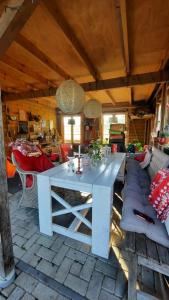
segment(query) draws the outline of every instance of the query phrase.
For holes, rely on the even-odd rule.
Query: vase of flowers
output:
[[[89,146],[89,155],[91,159],[93,165],[94,163],[94,165],[102,159],[102,150],[101,152],[102,146],[101,142],[98,138],[98,140],[92,140]]]

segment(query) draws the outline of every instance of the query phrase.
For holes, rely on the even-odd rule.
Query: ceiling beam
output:
[[[8,6],[4,11],[0,19],[0,58],[1,60],[3,56],[20,31],[23,27],[34,11],[38,3],[38,0],[31,1],[23,0],[17,0],[15,4],[15,5],[19,7],[20,8],[13,9]]]
[[[85,49],[81,44],[78,39],[71,27],[66,20],[59,10],[57,5],[55,1],[51,0],[50,1],[46,0],[43,0],[44,4],[48,10],[51,15],[52,15],[54,19],[61,29],[80,57],[86,66],[90,73],[96,81],[102,79],[101,76],[95,67],[93,63],[89,57]],[[111,101],[114,106],[116,102],[113,97],[109,91],[105,91],[107,95]]]
[[[25,65],[25,64],[19,62],[7,55],[5,55],[2,60],[5,64],[20,72],[21,73],[26,75],[29,76],[37,81],[38,81],[45,85],[49,87],[51,86],[55,87],[56,85],[44,77],[40,74],[35,71],[30,67]]]
[[[106,93],[110,99],[113,105],[116,105],[116,100],[115,102],[114,98],[109,90],[106,90]]]
[[[130,72],[130,65],[129,52],[128,33],[127,17],[126,4],[126,0],[117,0],[115,1],[116,9],[116,13],[119,26],[120,35],[121,39],[121,45],[123,54],[123,58],[125,66],[125,70],[126,74],[129,74]]]
[[[16,39],[16,41],[18,44],[29,52],[44,64],[46,65],[61,76],[62,77],[66,79],[70,78],[70,75],[67,73],[59,66],[55,63],[45,54],[39,49],[30,41],[25,37],[22,35],[20,33]]]
[[[140,85],[155,83],[169,82],[169,72],[168,70],[164,70],[162,71],[154,72],[135,75],[129,75],[125,77],[114,78],[110,79],[100,80],[96,82],[90,82],[81,84],[82,88],[87,92],[101,90],[106,90],[114,88],[130,87]],[[54,96],[56,93],[56,88],[47,88],[49,89],[39,90],[31,90],[28,92],[18,94],[14,94],[6,93],[5,99],[9,100],[24,99],[29,98],[46,97],[50,96]]]
[[[76,51],[79,55],[82,60],[85,64],[91,74],[95,80],[101,80],[100,75],[95,67],[93,63],[89,57],[85,49],[81,44],[78,39],[71,27],[66,20],[59,10],[57,5],[57,1],[51,0],[42,0],[47,9],[61,29],[66,37],[72,45]]]
[[[159,92],[162,86],[162,84],[158,83],[157,82],[148,100],[148,103],[151,105],[153,105],[154,100]],[[161,64],[160,69],[164,70],[168,70],[169,68],[169,47],[166,52],[165,58],[162,60]]]

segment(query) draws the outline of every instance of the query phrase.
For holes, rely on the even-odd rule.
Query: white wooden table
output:
[[[38,192],[39,214],[40,231],[43,233],[51,236],[55,232],[59,233],[91,245],[92,254],[93,253],[108,259],[111,242],[111,224],[112,216],[113,190],[115,179],[124,180],[125,158],[125,153],[116,153],[111,155],[104,162],[99,162],[97,166],[84,166],[83,173],[78,175],[69,171],[67,162],[42,173],[38,174]],[[52,186],[60,187],[77,191],[86,192],[91,194],[92,198],[88,200],[85,204],[81,204],[76,206],[72,206],[52,190]],[[56,224],[52,221],[53,217],[70,213],[72,213],[75,217],[75,218],[68,228]],[[92,235],[89,235],[77,232],[81,222],[91,229]],[[52,210],[52,197],[58,202],[63,205],[64,208],[56,211]],[[92,223],[88,220],[85,217],[90,208],[92,208]]]

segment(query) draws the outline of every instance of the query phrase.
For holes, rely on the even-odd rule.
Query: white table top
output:
[[[125,153],[114,153],[107,158],[102,161],[98,162],[97,166],[93,166],[91,165],[87,166],[83,166],[83,171],[81,175],[74,173],[70,171],[67,162],[46,171],[39,174],[37,176],[44,176],[49,178],[51,185],[70,188],[79,190],[81,186],[83,191],[91,192],[93,184],[104,186],[109,186],[113,184],[116,178],[122,163],[125,158]],[[75,159],[75,164],[77,167],[77,159]]]

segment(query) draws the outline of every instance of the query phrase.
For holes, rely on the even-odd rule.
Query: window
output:
[[[121,124],[125,124],[125,114],[104,114],[103,117],[103,141],[105,141],[105,139],[109,139],[109,134],[110,124],[114,123]]]
[[[69,117],[71,116],[64,116],[64,142],[67,143],[80,143],[81,139],[81,117],[79,116],[75,116]],[[70,123],[72,119],[74,120],[74,124],[69,124],[69,121]]]

